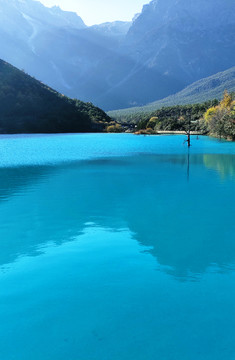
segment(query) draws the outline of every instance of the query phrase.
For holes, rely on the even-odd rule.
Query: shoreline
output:
[[[186,135],[188,134],[184,131],[156,131],[156,134],[170,134],[174,135],[174,134],[178,135],[183,134],[181,135]],[[198,131],[192,131],[191,130],[190,135],[203,135],[203,133]]]
[[[184,131],[166,131],[162,130],[150,132],[142,130],[141,132],[141,129],[138,133],[138,131],[133,134],[138,135],[186,135],[188,134]],[[191,131],[190,134],[191,136],[195,135],[200,136],[206,135],[202,132],[196,131]]]

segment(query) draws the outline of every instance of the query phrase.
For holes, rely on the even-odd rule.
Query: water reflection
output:
[[[9,198],[9,197],[21,192],[26,190],[24,189],[33,184],[37,182],[37,181],[42,179],[43,177],[47,178],[48,174],[52,172],[55,168],[47,166],[27,166],[23,167],[5,168],[0,168],[0,202]]]
[[[216,265],[220,271],[232,270],[235,263],[234,222],[234,203],[235,197],[234,182],[225,176],[234,172],[234,155],[192,155],[190,157],[190,182],[185,175],[188,164],[188,155],[145,156],[82,162],[65,166],[27,167],[0,170],[0,201],[0,223],[0,264],[12,263],[21,255],[36,255],[43,252],[43,246],[48,243],[60,244],[66,241],[72,241],[85,231],[87,224],[91,223],[97,226],[118,231],[124,228],[128,228],[136,240],[145,247],[151,248],[150,252],[165,271],[180,279],[192,279],[205,272],[212,266]],[[222,171],[224,179],[222,183],[217,173]],[[217,171],[210,171],[211,167]]]
[[[233,155],[217,154],[216,156],[211,154],[208,154],[203,156],[205,166],[208,168],[215,170],[220,174],[222,179],[224,179],[228,177],[235,178],[235,156]]]

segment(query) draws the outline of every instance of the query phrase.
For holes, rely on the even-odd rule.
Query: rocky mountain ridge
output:
[[[1,40],[0,57],[61,92],[71,97],[76,97],[86,101],[90,101],[107,110],[143,105],[176,93],[195,81],[227,69],[234,66],[235,50],[235,17],[235,0],[154,0],[143,7],[142,13],[135,18],[131,24],[121,22],[109,23],[88,28],[77,14],[62,11],[58,7],[48,8],[33,0],[0,0],[0,34]]]

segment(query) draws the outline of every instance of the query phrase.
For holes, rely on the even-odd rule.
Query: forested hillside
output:
[[[156,101],[144,106],[140,107],[135,107],[113,111],[107,112],[110,116],[119,120],[128,117],[130,117],[135,114],[135,116],[139,113],[144,113],[157,110],[163,107],[169,107],[177,105],[182,105],[202,103],[210,100],[217,99],[222,99],[225,89],[229,92],[235,92],[235,67],[234,67],[209,77],[200,80],[188,86],[181,91],[175,94],[161,100]]]
[[[164,107],[153,112],[146,113],[141,116],[137,122],[137,130],[148,129],[170,131],[184,131],[188,129],[188,125],[190,121],[191,130],[200,130],[199,120],[202,119],[205,113],[209,108],[217,106],[219,102],[218,100],[213,100],[201,104],[185,105],[168,107]]]
[[[7,63],[0,59],[0,133],[43,133],[76,132],[90,132],[103,131],[110,119],[105,112],[89,103],[85,103],[78,100],[74,100],[62,95]]]

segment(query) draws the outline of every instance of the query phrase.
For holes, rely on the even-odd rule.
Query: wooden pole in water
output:
[[[188,147],[192,146],[191,145],[191,143],[190,130],[187,134],[188,140],[187,138]]]
[[[187,179],[189,182],[190,170],[190,150],[188,147],[188,151],[187,164]]]
[[[191,145],[191,121],[190,116],[189,114],[188,121],[188,126],[187,135],[187,139],[188,147],[192,146]]]

